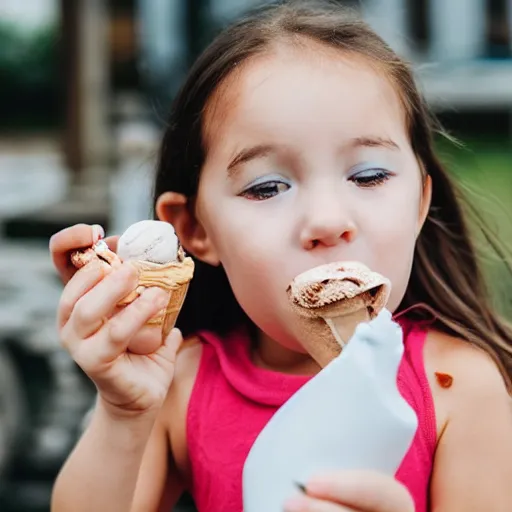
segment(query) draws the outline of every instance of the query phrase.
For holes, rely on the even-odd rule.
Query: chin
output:
[[[258,322],[257,319],[251,318],[252,320],[265,337],[277,343],[282,347],[291,351],[303,354],[307,354],[307,352],[301,344],[297,337],[287,329],[273,322],[269,322],[264,320]],[[289,325],[292,325],[296,319],[289,319]]]
[[[405,295],[406,289],[401,290],[397,290],[397,289],[392,287],[390,297],[385,307],[389,311],[393,314],[396,312],[403,299]]]

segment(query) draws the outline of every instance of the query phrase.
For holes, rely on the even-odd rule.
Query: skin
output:
[[[208,151],[196,205],[197,218],[208,235],[211,259],[222,261],[236,296],[243,308],[270,339],[295,350],[300,348],[293,327],[295,317],[283,292],[296,275],[316,265],[337,260],[357,260],[391,279],[394,285],[389,307],[395,310],[404,295],[412,263],[414,242],[423,221],[429,199],[429,186],[423,188],[419,166],[408,142],[399,101],[391,85],[382,79],[367,65],[343,59],[333,50],[322,49],[301,59],[288,48],[283,48],[276,59],[261,59],[231,81],[239,87],[234,99],[228,94],[216,103],[217,115],[225,103],[223,122],[206,133]],[[268,153],[226,170],[238,153],[260,145],[273,145]],[[240,196],[254,181],[265,184],[274,197],[257,201],[253,191]],[[363,187],[359,180],[383,177],[385,181]],[[392,141],[397,148],[379,144],[379,139]],[[376,147],[369,147],[357,139],[373,140]],[[264,287],[259,286],[260,275],[269,276]],[[290,96],[289,83],[300,84]],[[214,124],[207,117],[206,126]]]
[[[285,288],[296,274],[321,263],[340,260],[358,260],[390,278],[394,288],[388,307],[394,311],[405,293],[412,263],[414,244],[428,211],[431,185],[422,175],[407,138],[402,107],[393,86],[364,61],[310,43],[298,53],[285,46],[248,63],[225,83],[207,111],[205,126],[208,153],[193,209],[189,208],[184,197],[172,192],[163,194],[156,205],[160,219],[172,222],[186,251],[213,265],[222,262],[238,301],[260,329],[259,344],[253,356],[256,365],[288,373],[314,373],[319,369],[301,347],[287,303]],[[74,358],[98,385],[99,401],[90,426],[59,476],[54,490],[53,510],[109,510],[113,507],[131,511],[169,510],[191,477],[186,444],[186,412],[201,354],[201,344],[195,339],[187,340],[179,351],[180,335],[175,331],[158,354],[130,356],[131,365],[122,366],[128,341],[139,335],[144,321],[154,313],[156,296],[143,296],[105,323],[100,320],[112,312],[116,298],[130,290],[132,276],[121,268],[104,277],[98,269],[86,267],[72,276],[64,291],[60,311],[61,339]],[[508,482],[512,476],[512,418],[507,392],[496,367],[485,354],[462,341],[430,331],[425,348],[425,367],[435,403],[438,441],[431,490],[432,511],[511,510],[512,496]],[[317,476],[305,485],[308,493],[291,497],[285,511],[362,512],[413,511],[412,501],[406,490],[391,477],[365,472],[343,472]],[[64,280],[71,276],[64,254],[94,238],[90,226],[77,226],[53,236],[50,247]],[[454,385],[444,389],[436,382],[435,371],[451,374]],[[112,446],[104,432],[125,438],[122,447]],[[264,150],[248,156],[247,149],[270,145]],[[245,150],[245,162],[232,163]],[[102,454],[101,468],[96,456],[100,449]]]

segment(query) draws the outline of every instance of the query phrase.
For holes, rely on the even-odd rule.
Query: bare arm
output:
[[[438,444],[431,487],[431,511],[436,512],[464,511],[468,512],[489,510],[495,512],[504,512],[512,510],[512,489],[510,485],[512,478],[512,404],[497,368],[487,356],[472,349],[467,349],[458,354],[458,359],[453,372],[454,379],[452,387],[453,395],[450,399],[452,406],[447,424]]]
[[[67,511],[102,511],[123,510],[137,512],[168,511],[175,505],[183,491],[183,486],[175,466],[170,456],[167,433],[160,419],[152,417],[122,418],[112,418],[99,403],[95,410],[90,423],[76,447],[59,474],[54,487],[52,499],[52,512]]]
[[[95,510],[99,512],[109,510],[130,510],[140,466],[155,420],[155,415],[135,416],[131,418],[116,418],[109,414],[99,399],[90,423],[77,445],[63,467],[54,486],[52,500],[52,512],[73,510],[77,512]]]
[[[170,512],[187,486],[183,482],[190,474],[187,445],[186,422],[190,397],[197,373],[202,352],[202,348],[198,338],[189,338],[183,342],[177,355],[173,382],[169,390],[148,444],[143,458],[136,487],[133,505],[131,512]]]
[[[186,433],[186,418],[188,403],[197,372],[202,348],[197,339],[187,339],[176,357],[175,376],[159,413],[152,416],[147,415],[130,420],[113,418],[102,408],[100,400],[94,411],[90,423],[69,459],[61,471],[54,487],[52,512],[69,511],[100,511],[124,510],[134,512],[169,512],[174,507],[185,488],[177,463],[183,471],[187,472]],[[178,456],[178,461],[174,461],[173,452]],[[172,437],[173,447],[169,446]]]
[[[67,284],[63,291],[57,315],[61,343],[75,361],[97,386],[99,398],[89,425],[58,476],[52,495],[52,508],[53,512],[108,511],[130,512],[135,506],[140,510],[157,510],[170,466],[167,464],[168,444],[159,416],[173,378],[177,351],[182,341],[181,334],[175,330],[163,341],[160,326],[148,326],[147,322],[157,314],[168,301],[167,294],[158,288],[148,288],[133,302],[122,308],[117,307],[120,300],[137,288],[138,275],[129,263],[106,269],[104,265],[93,261],[76,272],[68,266],[69,251],[90,245],[95,238],[91,226],[74,226],[55,235],[49,245],[56,265]],[[138,354],[128,352],[128,345],[138,339],[144,347],[154,347]],[[142,467],[142,483],[136,487]],[[170,485],[174,488],[170,474]]]
[[[163,419],[156,422],[142,460],[137,480],[131,512],[168,512],[173,509],[184,490],[183,483],[173,459],[169,444],[169,437]]]

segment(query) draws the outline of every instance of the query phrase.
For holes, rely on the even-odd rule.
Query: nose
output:
[[[340,243],[349,243],[353,241],[357,234],[356,225],[349,207],[338,194],[333,191],[328,192],[324,191],[321,196],[311,201],[311,202],[305,213],[300,235],[301,244],[307,251],[319,246],[332,247]]]

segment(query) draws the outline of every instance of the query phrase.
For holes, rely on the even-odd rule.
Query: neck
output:
[[[253,360],[254,364],[262,368],[286,374],[301,375],[314,375],[320,371],[320,367],[308,354],[295,351],[287,348],[270,338],[260,330],[257,339],[257,344],[253,352]]]

